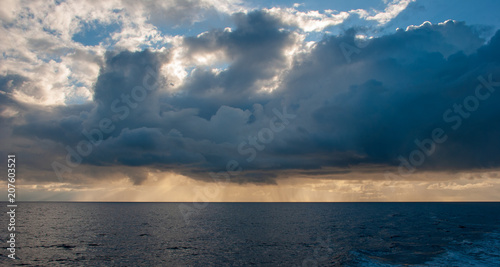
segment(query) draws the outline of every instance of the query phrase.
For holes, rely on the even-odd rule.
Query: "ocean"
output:
[[[472,266],[500,266],[500,203],[207,203],[196,209],[186,217],[181,212],[181,204],[192,207],[194,203],[106,203],[27,202],[19,203],[16,212],[16,261],[7,257],[8,219],[6,212],[0,219],[2,249],[1,266],[228,266]]]

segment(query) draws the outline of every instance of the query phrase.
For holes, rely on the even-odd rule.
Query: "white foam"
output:
[[[443,254],[435,258],[431,261],[425,263],[425,266],[499,266],[500,262],[500,232],[493,232],[485,235],[483,239],[473,241],[465,240],[461,242],[456,242]]]

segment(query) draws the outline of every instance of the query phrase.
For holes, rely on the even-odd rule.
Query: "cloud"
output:
[[[376,21],[380,24],[382,25],[387,23],[396,17],[403,11],[404,11],[411,2],[415,2],[415,0],[393,0],[393,1],[389,3],[383,12],[378,12],[374,15],[370,16],[366,16],[367,21],[368,20],[372,20]]]
[[[0,74],[5,75],[13,74],[22,76],[28,79],[26,86],[17,88],[15,96],[18,101],[48,105],[58,105],[84,102],[92,99],[93,83],[97,80],[102,62],[108,50],[127,51],[158,50],[179,45],[181,37],[174,35],[179,27],[192,28],[196,24],[208,20],[230,21],[230,17],[240,13],[245,14],[251,12],[253,7],[240,1],[215,1],[208,0],[180,1],[176,0],[137,2],[123,0],[103,1],[70,1],[50,3],[43,1],[22,1],[18,6],[11,1],[4,1],[0,17],[2,25],[0,32],[4,37],[0,42],[0,48],[4,56],[0,61]],[[297,6],[290,8],[276,8],[264,9],[266,13],[278,20],[283,27],[298,28],[306,32],[315,32],[322,31],[331,26],[340,25],[354,14],[358,14],[362,21],[369,22],[371,17],[386,13],[394,15],[396,11],[404,9],[404,1],[387,4],[387,9],[381,13],[375,10],[367,11],[362,9],[337,12],[331,10],[319,11],[299,11]],[[187,74],[183,67],[172,63],[170,71],[176,71],[175,77],[171,77],[172,83],[179,85]],[[260,86],[273,90],[281,77],[277,74],[267,81],[261,81]],[[383,15],[386,21],[392,15]]]
[[[314,11],[302,12],[297,10],[295,6],[292,8],[284,8],[274,7],[270,9],[266,10],[270,15],[277,17],[285,24],[291,26],[297,27],[307,32],[318,32],[322,31],[326,28],[332,26],[338,25],[345,21],[349,16],[349,12],[340,12],[335,14],[329,11],[322,13],[318,11]]]
[[[366,166],[380,166],[372,171],[378,174],[386,170],[397,168],[400,156],[407,157],[419,147],[414,141],[431,138],[433,129],[442,128],[448,140],[437,146],[433,155],[426,158],[419,171],[456,171],[499,167],[500,157],[496,150],[500,129],[496,121],[500,113],[497,103],[500,95],[492,92],[469,117],[461,119],[462,126],[457,129],[442,115],[455,104],[462,104],[481,82],[477,77],[498,81],[500,32],[488,41],[481,38],[473,28],[462,22],[450,21],[439,24],[425,23],[360,43],[358,33],[352,29],[340,35],[326,36],[317,42],[307,44],[299,31],[284,27],[287,22],[268,11],[257,10],[232,14],[235,27],[231,29],[214,29],[195,36],[177,38],[172,46],[159,49],[135,49],[109,51],[73,45],[73,53],[61,56],[62,60],[39,61],[26,51],[27,65],[33,70],[19,74],[3,74],[0,78],[1,119],[5,126],[0,133],[8,142],[2,144],[1,151],[17,151],[30,166],[31,180],[54,181],[53,162],[57,162],[71,169],[71,174],[64,177],[70,184],[107,178],[111,172],[123,175],[135,184],[145,183],[150,172],[169,171],[200,180],[211,181],[210,172],[223,172],[236,162],[241,171],[231,176],[232,182],[274,184],[277,180],[298,175],[313,175],[324,172],[341,175]],[[85,81],[87,101],[75,104],[53,99],[59,87],[67,98],[70,73]],[[185,72],[176,86],[167,71],[175,66]],[[407,2],[392,2],[400,7],[389,8],[385,11],[393,15]],[[33,39],[45,51],[53,48],[37,39]],[[74,156],[75,151],[80,153],[81,160]],[[95,80],[83,78],[96,75]],[[383,15],[376,20],[386,21]],[[262,90],[268,86],[273,90]]]
[[[357,54],[352,53],[352,62],[348,63],[341,49],[342,44],[355,44],[354,33],[338,37],[332,37],[319,44],[307,59],[290,73],[291,81],[281,87],[287,91],[289,102],[300,103],[296,113],[309,122],[300,125],[306,133],[300,138],[298,133],[286,150],[288,154],[315,151],[315,156],[311,156],[311,161],[317,162],[324,157],[331,163],[337,153],[343,161],[351,157],[347,162],[396,163],[398,155],[408,155],[415,147],[414,140],[428,138],[432,129],[438,127],[450,127],[443,120],[443,113],[455,103],[461,103],[468,94],[474,94],[474,88],[479,84],[478,75],[496,74],[494,57],[487,56],[482,52],[496,46],[495,36],[488,45],[481,47],[484,41],[477,37],[472,29],[460,23],[450,21],[440,25],[427,25],[374,39]],[[480,166],[485,163],[468,158],[471,153],[482,153],[472,147],[443,156],[439,154],[460,144],[474,142],[485,150],[494,141],[473,137],[463,139],[456,136],[462,133],[452,131],[448,142],[442,145],[438,155],[433,156],[432,161],[442,168],[460,168],[461,164]],[[490,115],[499,112],[492,106],[498,96],[492,95],[490,99],[481,104],[481,108],[467,123],[483,121],[484,131],[492,132],[496,128],[492,122],[487,126]],[[459,42],[457,36],[468,36],[469,42]],[[466,55],[471,52],[471,46],[476,48],[476,53]],[[487,157],[495,157],[491,152]]]
[[[434,190],[460,190],[458,191],[473,189],[478,189],[482,188],[493,187],[493,184],[484,182],[480,183],[456,184],[458,183],[453,182],[451,183],[438,183],[432,184],[427,187],[427,189]]]
[[[305,32],[321,32],[330,27],[340,25],[344,28],[346,27],[345,23],[349,20],[353,20],[358,17],[355,27],[359,27],[363,26],[366,27],[373,26],[371,22],[376,22],[378,26],[383,26],[398,16],[403,11],[407,8],[410,3],[416,0],[394,0],[388,4],[383,11],[373,9],[369,10],[363,9],[355,9],[342,11],[330,10],[330,9],[322,11],[315,10],[307,11],[299,11],[300,5],[295,4],[291,7],[281,8],[283,7],[274,7],[264,10],[271,15],[277,18],[285,25],[299,28]]]
[[[0,41],[0,46],[3,56],[0,60],[0,75],[22,75],[28,80],[25,87],[18,87],[14,96],[18,101],[48,105],[59,105],[71,103],[81,103],[92,98],[93,83],[97,80],[100,66],[108,50],[124,51],[140,51],[146,48],[159,49],[173,42],[173,36],[163,32],[158,28],[172,28],[181,25],[190,25],[208,16],[226,16],[246,9],[237,1],[204,1],[149,1],[145,2],[123,1],[96,1],[92,0],[80,1],[73,0],[50,3],[43,1],[22,1],[16,4],[12,1],[3,1],[0,16],[1,24],[0,33],[4,37]]]

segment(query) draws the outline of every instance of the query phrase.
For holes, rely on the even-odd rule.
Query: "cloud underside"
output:
[[[301,175],[307,176],[344,174],[350,172],[380,173],[401,171],[402,163],[404,173],[424,171],[455,172],[465,170],[497,169],[500,164],[500,123],[500,92],[494,91],[500,78],[500,32],[488,40],[483,40],[475,29],[460,22],[449,21],[438,25],[425,24],[368,40],[361,40],[354,29],[337,36],[327,36],[312,45],[307,45],[296,31],[282,28],[284,22],[264,11],[234,14],[235,30],[216,29],[194,37],[183,38],[181,48],[157,50],[106,52],[92,92],[92,100],[81,104],[45,106],[18,101],[14,93],[29,84],[29,78],[21,75],[5,75],[0,78],[1,123],[0,138],[10,141],[1,145],[4,152],[16,152],[27,167],[27,179],[42,181],[55,181],[54,162],[58,163],[66,181],[75,182],[82,176],[105,179],[121,174],[139,184],[147,179],[147,173],[162,171],[174,172],[196,179],[210,181],[214,179],[210,174],[231,171],[230,181],[241,183],[274,183],[276,179]],[[180,62],[199,62],[196,67],[178,80],[169,71]],[[92,150],[87,156],[79,152]],[[208,58],[210,64],[200,64]]]

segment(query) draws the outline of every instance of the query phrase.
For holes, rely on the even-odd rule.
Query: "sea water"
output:
[[[179,209],[182,203],[30,203],[18,203],[16,214],[16,261],[7,257],[8,219],[6,212],[0,219],[2,255],[0,265],[5,266],[25,265],[34,266],[278,266],[401,266],[405,265],[426,266],[500,266],[500,203],[206,203],[188,214]]]

